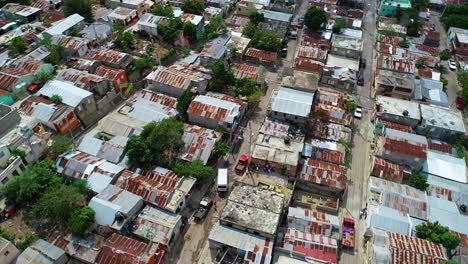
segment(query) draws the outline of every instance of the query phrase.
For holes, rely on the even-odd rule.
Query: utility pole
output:
[[[248,168],[251,166],[249,166],[252,158],[251,151],[252,153],[252,135],[253,137],[252,133],[251,126],[250,120],[248,124],[249,136],[249,156],[247,164]]]

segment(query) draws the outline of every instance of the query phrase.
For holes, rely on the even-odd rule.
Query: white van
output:
[[[218,169],[217,182],[217,188],[218,192],[227,192],[228,190],[228,169]]]

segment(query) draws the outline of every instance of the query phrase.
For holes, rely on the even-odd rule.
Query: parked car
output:
[[[360,61],[360,68],[364,69],[365,67],[366,69],[366,59],[361,58]]]
[[[464,109],[465,105],[463,99],[461,97],[457,97],[455,102],[456,106],[456,108],[460,110]]]
[[[354,116],[355,118],[360,119],[362,118],[362,108],[361,106],[357,106],[354,112]]]
[[[304,16],[301,16],[298,21],[298,28],[301,29],[305,26],[304,25],[305,21]]]
[[[456,64],[453,60],[449,60],[448,62],[448,66],[450,70],[455,71],[457,69],[457,65]]]
[[[35,93],[41,89],[43,85],[42,83],[34,83],[30,85],[27,89],[27,91],[31,93]]]
[[[195,220],[197,220],[201,222],[207,215],[213,204],[213,200],[212,199],[208,197],[204,197],[200,203],[198,208],[194,215]]]
[[[247,168],[249,158],[248,155],[244,154],[243,153],[240,157],[238,162],[235,168],[236,172],[241,173],[245,172]]]
[[[364,79],[363,75],[360,75],[357,82],[357,85],[362,86],[364,85]]]

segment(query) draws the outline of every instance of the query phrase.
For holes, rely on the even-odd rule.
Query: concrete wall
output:
[[[402,116],[390,114],[391,113],[377,113],[377,116],[384,120],[385,120],[397,123],[404,125],[410,126],[413,128],[414,128],[418,125],[420,120],[409,117]]]
[[[360,57],[361,53],[361,51],[349,49],[338,47],[332,47],[330,53],[333,54],[345,57],[357,59]]]
[[[228,124],[224,122],[220,125],[220,122],[217,120],[210,119],[196,115],[189,113],[188,112],[188,117],[189,121],[197,125],[207,128],[215,129],[219,127],[223,127],[225,130],[229,130]]]
[[[426,123],[427,124],[422,124],[417,127],[416,128],[417,133],[428,137],[433,138],[444,140],[446,141],[447,140],[452,139],[457,136],[462,136],[465,134],[464,133],[456,131],[451,130],[447,128],[433,126],[429,125]]]
[[[169,85],[152,81],[149,81],[149,88],[158,92],[177,98],[181,96],[183,92],[184,91],[180,89]]]
[[[4,169],[0,174],[0,186],[2,186],[6,184],[10,181],[15,177],[20,175],[24,172],[26,168],[20,157],[16,157],[16,159],[5,168]],[[1,254],[0,256],[0,260],[1,260],[2,256]],[[1,263],[5,263],[1,261],[0,262]]]
[[[0,137],[4,135],[16,127],[16,126],[20,124],[21,120],[21,118],[16,109],[11,108],[11,107],[0,104]]]
[[[320,84],[324,85],[324,86],[336,89],[340,89],[342,91],[347,92],[349,93],[354,91],[356,86],[355,82],[349,81],[341,81],[332,77],[333,76],[329,76],[322,74],[321,78],[320,79]]]
[[[293,123],[305,124],[307,120],[307,118],[283,113],[272,111],[269,110],[269,114],[268,115],[273,118],[276,119],[283,121],[290,121]]]
[[[419,171],[422,167],[425,160],[411,156],[405,155],[401,155],[403,154],[383,150],[382,157],[385,159],[387,159],[396,163],[406,165],[412,168],[412,170],[416,170]]]

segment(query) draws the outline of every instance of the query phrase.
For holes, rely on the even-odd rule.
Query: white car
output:
[[[448,64],[449,69],[453,71],[457,69],[456,63],[454,61],[450,60],[449,59]]]
[[[360,119],[362,118],[362,108],[361,106],[357,106],[354,112],[354,116],[355,118]]]

